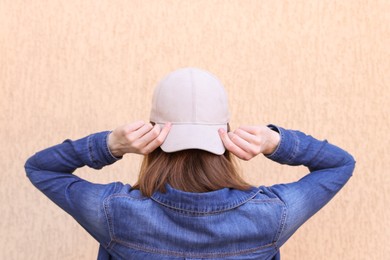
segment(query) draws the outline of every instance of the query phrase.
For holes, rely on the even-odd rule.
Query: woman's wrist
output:
[[[271,129],[269,129],[269,134],[268,138],[267,147],[263,152],[264,155],[269,155],[273,153],[279,145],[280,141],[281,138],[279,133],[278,132]]]
[[[125,153],[120,149],[120,145],[115,136],[113,132],[111,132],[108,136],[107,145],[109,150],[113,156],[118,157],[122,157]]]

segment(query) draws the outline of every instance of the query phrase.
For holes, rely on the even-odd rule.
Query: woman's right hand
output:
[[[127,153],[148,154],[152,152],[163,143],[165,139],[169,132],[171,125],[170,123],[166,123],[162,130],[159,125],[155,123],[154,127],[151,123],[144,123],[143,121],[139,121],[134,123],[126,125],[121,126],[117,128],[109,134],[108,139],[108,146],[112,154],[116,157],[120,157]]]
[[[229,151],[235,155],[239,158],[245,160],[249,160],[254,157],[261,153],[266,155],[274,152],[278,145],[280,141],[280,137],[279,133],[272,130],[266,126],[241,126],[232,132],[227,132],[223,129],[219,129],[219,133],[225,147]]]

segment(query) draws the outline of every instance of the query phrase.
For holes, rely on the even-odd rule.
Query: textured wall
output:
[[[79,138],[93,132],[111,129],[118,125],[140,119],[148,120],[152,90],[159,79],[172,70],[185,66],[195,66],[209,70],[218,76],[225,85],[229,94],[233,125],[274,123],[289,128],[300,129],[321,139],[325,138],[351,152],[358,160],[355,175],[335,199],[303,226],[282,249],[283,259],[384,259],[390,255],[389,206],[389,140],[390,124],[388,115],[390,95],[390,1],[307,0],[295,1],[191,1],[123,0],[114,1],[0,0],[0,154],[1,216],[0,259],[95,259],[98,245],[76,222],[33,188],[25,176],[23,165],[28,156],[36,151],[70,138]],[[307,172],[304,168],[281,166],[260,157],[241,164],[245,177],[255,185],[294,181]],[[76,174],[95,182],[120,181],[134,183],[139,168],[140,156],[130,155],[117,164],[99,171],[83,168]]]

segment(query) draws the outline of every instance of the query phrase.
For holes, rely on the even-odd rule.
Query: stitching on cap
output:
[[[196,91],[196,87],[194,87],[194,80],[193,73],[193,69],[190,70],[191,82],[192,98],[192,121],[195,122],[196,122],[197,117],[196,112],[196,95],[197,95]]]
[[[160,98],[160,94],[162,90],[161,90],[165,85],[164,83],[173,75],[171,74],[166,75],[163,79],[158,82],[156,92],[153,97],[156,99],[151,101],[155,101],[155,107],[157,120],[159,120],[161,119],[160,106],[159,101],[161,100]],[[152,106],[153,108],[153,105]]]

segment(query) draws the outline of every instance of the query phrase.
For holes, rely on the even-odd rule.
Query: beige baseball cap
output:
[[[171,129],[169,133],[161,147],[163,151],[169,153],[189,149],[201,149],[219,155],[226,151],[218,132],[219,127],[227,130],[227,125],[229,121],[229,113],[227,96],[223,86],[219,80],[211,73],[197,68],[181,68],[169,74],[159,83],[155,89],[152,101],[152,108],[150,117],[150,121],[163,126],[167,121],[172,123]]]

